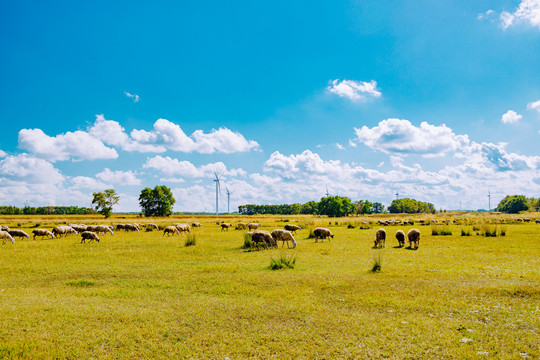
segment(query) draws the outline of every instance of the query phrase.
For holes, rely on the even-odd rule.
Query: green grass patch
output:
[[[74,280],[66,282],[66,285],[70,286],[79,287],[88,287],[96,285],[96,282],[91,280],[81,279],[79,280]]]
[[[188,234],[185,241],[185,245],[186,247],[191,246],[195,246],[197,243],[197,235],[193,233],[188,233]]]
[[[296,257],[293,255],[283,255],[281,254],[277,259],[272,257],[270,262],[269,269],[273,270],[286,269],[292,269],[295,267],[296,263]]]
[[[444,226],[432,226],[432,236],[440,236],[438,235],[444,236],[448,236],[452,235],[452,231]]]

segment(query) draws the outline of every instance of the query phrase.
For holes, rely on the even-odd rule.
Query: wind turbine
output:
[[[226,186],[227,202],[227,213],[230,213],[229,207],[230,201],[230,194],[234,192],[230,192]]]
[[[329,195],[327,184],[326,186],[326,197],[329,197],[330,193]]]
[[[215,179],[213,180],[216,184],[216,215],[218,215],[218,194],[219,196],[218,192],[221,193],[220,185],[220,181],[219,177],[215,171],[214,170]]]
[[[395,195],[396,195],[396,199],[399,199],[399,192],[396,192]]]

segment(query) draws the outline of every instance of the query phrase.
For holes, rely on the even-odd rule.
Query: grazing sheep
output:
[[[277,245],[277,241],[282,241],[282,246],[283,248],[286,241],[288,248],[290,248],[289,243],[289,239],[292,243],[294,249],[297,245],[297,243],[294,238],[291,232],[287,230],[277,229],[276,229],[272,231],[271,235],[276,242]]]
[[[87,226],[83,224],[70,224],[69,226],[78,232],[82,232],[87,230]]]
[[[176,226],[176,227],[180,233],[185,232],[190,232],[191,228],[191,226],[187,223],[178,223],[174,225]]]
[[[409,230],[408,234],[407,235],[411,250],[412,249],[414,244],[414,250],[418,249],[420,237],[420,232],[419,230],[414,228],[414,229]]]
[[[235,230],[242,230],[247,228],[248,224],[249,223],[240,222],[236,225]]]
[[[293,233],[298,230],[301,230],[302,228],[300,226],[292,224],[286,224],[284,227],[284,229],[289,231]]]
[[[525,218],[524,217],[523,222],[531,222],[531,219],[529,218]]]
[[[52,233],[56,236],[60,238],[69,234],[78,234],[78,232],[70,226],[65,226],[61,225],[63,226],[58,226],[54,228],[53,227]]]
[[[120,230],[125,230],[125,224],[116,224],[116,227],[115,227],[117,231]]]
[[[146,223],[145,229],[146,227],[146,231],[150,231],[159,230],[159,228],[156,224],[152,223],[148,223],[147,225]]]
[[[540,224],[540,220],[538,219],[534,221],[536,222],[534,223]]]
[[[100,240],[98,236],[95,232],[87,231],[85,231],[81,233],[81,243],[85,243],[86,240],[92,241],[93,240],[99,242]]]
[[[230,227],[233,225],[229,223],[222,223],[221,226],[221,231],[226,230],[228,231],[229,227]]]
[[[124,226],[124,230],[127,231],[139,232],[140,230],[140,228],[134,224],[125,224]]]
[[[398,241],[399,247],[403,247],[405,243],[405,234],[403,230],[398,230],[395,235],[395,236]]]
[[[248,223],[247,226],[249,230],[256,230],[259,226],[263,225],[260,223]]]
[[[4,244],[6,243],[6,239],[11,241],[14,245],[15,241],[11,235],[6,231],[1,230],[0,233],[0,239],[2,239],[2,244]]]
[[[318,242],[318,239],[325,239],[328,237],[334,238],[334,236],[330,230],[326,228],[324,228],[318,227],[320,228],[316,228],[313,232],[315,236],[315,242]]]
[[[22,238],[25,237],[29,239],[29,235],[25,232],[22,230],[13,229],[8,231],[11,236],[14,237],[18,237]]]
[[[2,226],[1,231],[4,231],[9,232],[10,230],[10,229],[7,225],[3,225],[5,226]]]
[[[277,248],[277,244],[272,235],[267,231],[262,230],[258,230],[253,232],[251,236],[253,243],[257,245],[262,244],[266,249],[270,246]]]
[[[42,239],[46,236],[53,238],[55,238],[55,236],[53,233],[46,229],[35,229],[32,231],[33,235],[33,240],[35,240],[36,236],[41,236],[42,238]]]
[[[170,236],[172,235],[173,237],[176,233],[177,234],[179,235],[180,233],[177,227],[173,226],[167,226],[164,230],[163,237],[166,233],[167,234]]]
[[[382,228],[380,228],[376,233],[376,239],[374,242],[374,247],[377,248],[381,248],[385,247],[386,231]]]
[[[427,220],[421,219],[417,221],[422,225],[423,225],[427,222],[425,221]]]
[[[98,225],[94,228],[94,232],[98,234],[103,234],[103,235],[110,231],[111,235],[114,235],[114,233],[111,227],[107,225]]]
[[[517,218],[518,223],[519,222],[523,222],[523,219],[521,218]]]
[[[193,222],[191,226],[194,227],[203,227],[203,225],[201,223],[197,222]]]

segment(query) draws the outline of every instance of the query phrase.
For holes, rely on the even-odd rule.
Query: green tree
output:
[[[397,199],[392,201],[391,205],[387,208],[390,213],[434,213],[436,212],[435,208],[433,204],[415,200],[415,199],[406,198]]]
[[[511,196],[507,196],[499,203],[497,207],[497,211],[509,213],[518,213],[522,211],[527,211],[529,208],[529,203],[526,197],[522,195],[513,195]]]
[[[146,188],[142,190],[139,199],[139,203],[141,207],[142,211],[145,216],[168,216],[172,214],[172,208],[175,202],[175,200],[170,189],[163,185],[161,186],[155,186],[154,189]]]
[[[326,215],[330,217],[341,217],[356,213],[357,207],[354,203],[352,203],[350,198],[346,197],[336,196],[330,196],[328,197],[323,197],[320,201],[318,205],[318,209],[317,213],[322,215]]]
[[[111,216],[113,206],[119,202],[120,198],[116,193],[114,189],[108,189],[102,192],[93,193],[93,197],[92,204],[95,205],[96,210],[107,218]]]

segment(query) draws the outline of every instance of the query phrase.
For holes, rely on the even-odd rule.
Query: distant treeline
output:
[[[17,207],[13,206],[0,206],[0,215],[49,215],[58,214],[81,215],[94,214],[97,212],[91,208],[72,206],[50,206],[34,207],[26,206],[22,208]]]
[[[435,206],[431,203],[424,202],[413,199],[406,198],[399,199],[393,200],[392,204],[387,208],[390,213],[436,213]]]

